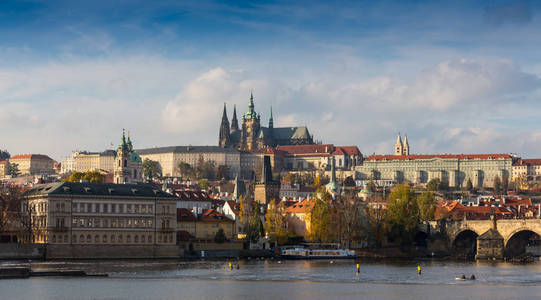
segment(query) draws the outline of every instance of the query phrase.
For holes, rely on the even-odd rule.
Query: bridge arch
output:
[[[541,230],[537,228],[527,227],[524,227],[513,230],[504,240],[504,255],[507,257],[519,256],[527,252],[527,246],[535,246],[539,247],[540,245]]]
[[[465,232],[470,231],[474,233],[478,236],[484,233],[482,232],[480,232],[474,228],[467,226],[468,227],[463,227],[456,231],[451,235],[450,240],[451,245],[453,245],[455,242],[457,238],[460,235]]]
[[[455,234],[451,242],[451,247],[456,255],[460,257],[464,256],[464,258],[469,257],[475,257],[477,250],[477,238],[480,234],[474,230],[470,228],[463,228]]]

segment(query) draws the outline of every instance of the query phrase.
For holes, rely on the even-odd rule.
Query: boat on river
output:
[[[339,244],[304,244],[306,245],[297,246],[281,247],[281,257],[284,259],[353,259],[357,256],[354,251],[347,249],[342,249]]]

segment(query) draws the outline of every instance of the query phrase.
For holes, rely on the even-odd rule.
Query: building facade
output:
[[[541,181],[541,159],[521,159],[519,158],[513,163],[512,168],[512,181],[523,180],[528,182],[535,181]]]
[[[242,123],[239,129],[236,113],[236,107],[234,109],[231,127],[228,120],[225,104],[219,132],[219,138],[218,145],[223,148],[231,147],[241,150],[248,150],[248,151],[281,145],[313,144],[313,139],[309,132],[307,127],[274,127],[272,111],[271,107],[268,127],[261,126],[261,118],[260,114],[256,113],[253,98],[253,94],[251,94],[249,103],[248,110],[242,117]]]
[[[493,187],[495,177],[503,178],[511,176],[512,170],[513,157],[508,154],[457,154],[409,155],[409,146],[406,141],[402,143],[399,135],[395,148],[395,155],[373,155],[366,158],[361,166],[355,168],[357,180],[382,180],[397,183],[404,183],[425,184],[436,178],[448,183],[450,187],[465,187],[470,179],[474,188]]]
[[[123,184],[108,184],[64,182],[38,185],[25,192],[25,210],[31,210],[32,236],[32,243],[75,245],[73,244],[136,245],[176,245],[176,197],[150,186]]]
[[[26,154],[22,155],[16,155],[8,159],[10,164],[17,164],[21,175],[49,175],[55,173],[54,168],[55,161],[47,155],[37,154]]]
[[[116,151],[112,150],[106,150],[102,152],[73,151],[72,152],[70,157],[66,157],[61,160],[61,173],[80,172],[84,172],[98,170],[102,170],[108,172],[113,172],[116,154]]]
[[[240,152],[232,148],[223,148],[216,146],[172,146],[168,147],[162,147],[134,150],[143,160],[146,159],[157,161],[161,167],[163,176],[170,177],[179,177],[182,175],[178,167],[179,163],[183,162],[195,166],[200,158],[201,156],[204,161],[213,161],[217,164],[215,166],[224,165],[230,168],[230,177],[238,176],[240,172]]]

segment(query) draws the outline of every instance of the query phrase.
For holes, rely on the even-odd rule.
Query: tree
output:
[[[79,172],[74,172],[69,176],[63,179],[62,181],[67,182],[79,182],[84,181],[94,183],[103,183],[105,180],[105,176],[98,171],[94,170],[95,171]]]
[[[503,178],[502,187],[503,194],[505,194],[506,195],[509,189],[509,178],[508,176],[504,176]]]
[[[205,190],[207,189],[209,185],[209,181],[206,179],[200,179],[198,182],[198,184],[201,190]]]
[[[216,169],[216,178],[222,180],[220,179],[229,180],[230,178],[230,167],[225,165],[218,165]]]
[[[332,224],[333,218],[333,208],[331,204],[331,196],[322,188],[316,192],[314,199],[314,205],[309,214],[310,228],[308,235],[308,240],[316,242],[329,242],[335,240],[336,226],[334,229]]]
[[[265,215],[265,231],[269,236],[271,241],[275,242],[279,245],[282,245],[286,243],[288,239],[288,233],[283,215],[282,214],[280,204],[276,204],[276,202],[274,199],[269,203],[267,211]]]
[[[428,183],[426,187],[428,191],[438,191],[440,190],[441,180],[438,178],[432,178]]]
[[[21,173],[19,169],[19,168],[18,164],[14,163],[9,163],[9,162],[6,164],[8,169],[7,172],[7,174],[13,176],[11,177],[16,177],[20,175]]]
[[[466,190],[468,191],[472,191],[473,190],[473,186],[472,182],[470,178],[468,178],[466,186]]]
[[[142,163],[144,177],[147,178],[151,179],[158,178],[162,176],[162,172],[160,163],[156,161],[145,158]]]
[[[219,244],[224,243],[226,240],[227,239],[223,229],[221,228],[219,228],[214,237],[214,241]]]
[[[499,195],[501,194],[501,190],[502,186],[501,180],[499,176],[495,176],[494,178],[493,187],[495,195]]]
[[[178,162],[177,168],[180,174],[180,176],[188,178],[193,178],[195,177],[195,173],[193,167],[189,164],[185,162],[180,162],[179,164]]]
[[[371,236],[375,243],[377,247],[381,247],[382,244],[385,239],[385,235],[387,230],[387,210],[379,205],[372,205],[368,204],[365,209],[367,219],[369,226]],[[382,202],[381,195],[376,195],[380,200],[376,200],[374,203]]]
[[[431,192],[424,192],[419,196],[417,198],[417,203],[419,210],[419,217],[421,221],[426,221],[434,219],[434,213],[437,205],[434,196],[435,195]]]
[[[288,183],[292,184],[296,183],[297,179],[297,177],[295,173],[292,173],[291,172],[287,173],[284,177],[284,181],[288,182]]]
[[[352,241],[359,241],[363,240],[365,231],[363,222],[364,218],[364,207],[360,201],[356,199],[347,197],[338,197],[334,204],[338,226],[340,230],[340,240],[345,240],[347,248]]]
[[[259,208],[255,207],[253,211],[253,213],[247,221],[245,225],[245,229],[244,230],[246,234],[248,240],[252,243],[257,243],[262,235],[263,231],[263,227],[259,213]]]
[[[4,160],[9,158],[11,157],[9,152],[5,150],[0,150],[0,160]]]
[[[401,184],[394,187],[388,197],[388,204],[387,221],[389,225],[389,237],[394,240],[399,241],[403,244],[407,244],[412,241],[419,221],[419,209],[413,192],[408,184]]]

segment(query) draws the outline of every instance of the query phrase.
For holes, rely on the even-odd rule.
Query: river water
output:
[[[262,260],[250,260],[238,262],[240,268],[236,270],[237,261],[233,261],[233,271],[228,268],[229,261],[186,261],[166,260],[144,261],[106,261],[32,262],[33,270],[59,269],[74,270],[85,270],[91,273],[107,273],[110,277],[33,277],[29,279],[0,280],[0,299],[286,299],[496,299],[541,299],[541,262],[526,264],[516,264],[501,262],[452,262],[446,261],[356,262],[352,260],[292,261]],[[478,278],[474,281],[456,281],[455,278],[464,274],[468,277],[473,273]],[[24,263],[3,261],[0,266],[28,265]],[[417,274],[417,264],[422,265],[422,276]],[[356,272],[356,263],[360,263],[360,273]]]

